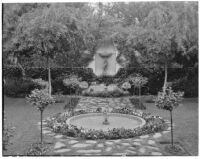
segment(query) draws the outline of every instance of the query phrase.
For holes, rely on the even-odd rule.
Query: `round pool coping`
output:
[[[133,119],[133,118],[139,121],[141,121],[141,124],[138,126],[132,129],[140,128],[143,127],[146,123],[146,121],[141,117],[134,115],[127,114],[115,113],[108,113],[108,116],[112,115],[120,117],[124,117]],[[68,125],[74,125],[70,123],[72,122],[70,121],[82,118],[92,116],[96,116],[94,115],[99,116],[103,116],[103,113],[91,113],[93,112],[90,113],[82,114],[74,116],[71,117],[66,120],[68,121],[66,121]],[[89,130],[89,129],[82,127],[84,130]],[[74,126],[76,126],[75,124]],[[78,128],[80,128],[79,126]],[[125,129],[127,129],[126,127]]]

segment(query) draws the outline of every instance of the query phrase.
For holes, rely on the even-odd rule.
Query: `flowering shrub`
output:
[[[157,100],[156,98],[155,104],[158,108],[167,110],[171,111],[179,105],[180,101],[181,101],[184,94],[183,92],[174,92],[171,87],[168,87],[166,90],[166,92],[159,92],[158,95]]]
[[[40,78],[38,79],[32,79],[32,81],[40,85],[42,88],[47,89],[48,87],[48,81],[45,81]]]
[[[64,79],[63,82],[64,86],[68,86],[77,87],[79,84],[79,80],[80,80],[76,75],[72,75],[69,77]]]
[[[169,87],[167,88],[161,92],[158,93],[158,96],[155,102],[155,104],[158,108],[170,111],[171,123],[171,143],[172,147],[174,147],[173,144],[173,123],[172,112],[174,108],[178,107],[179,104],[182,99],[182,98],[184,94],[183,92],[174,92],[171,87]]]
[[[131,75],[129,78],[129,79],[135,87],[141,87],[147,83],[148,82],[148,78],[142,76],[138,74],[137,75],[132,77]]]
[[[134,105],[134,108],[139,109],[143,109],[141,110],[146,109],[146,106],[142,103],[139,102],[141,101],[137,98],[132,98],[134,97],[130,98],[129,97],[129,101],[133,104],[131,105]]]
[[[124,82],[126,83],[123,83],[121,87],[126,90],[131,88],[131,86],[129,82]]]
[[[88,83],[85,81],[79,83],[79,87],[82,89],[87,89],[88,87]]]
[[[26,98],[32,105],[36,106],[38,110],[42,111],[49,105],[55,103],[55,101],[53,97],[49,96],[48,92],[46,91],[48,90],[40,90],[36,89],[34,90],[33,90],[31,94]]]
[[[55,117],[50,118],[52,119],[47,120],[47,126],[53,130],[54,132],[73,137],[79,137],[85,139],[114,139],[127,138],[131,138],[133,137],[156,132],[164,130],[166,127],[164,120],[159,117],[152,116],[148,115],[145,113],[137,113],[131,110],[132,109],[125,108],[127,109],[115,109],[111,112],[114,113],[118,113],[134,115],[139,116],[145,119],[146,123],[143,127],[134,129],[116,128],[107,131],[97,130],[88,130],[81,128],[76,128],[78,127],[72,125],[68,125],[66,122],[69,117],[70,116],[63,116],[60,114]],[[86,111],[80,112],[79,110],[78,114],[75,111],[75,115],[87,113]]]
[[[43,112],[48,105],[55,103],[55,101],[53,97],[52,97],[48,94],[48,90],[46,89],[40,90],[36,89],[34,90],[33,90],[31,94],[27,97],[27,99],[33,106],[37,106],[36,107],[40,112],[41,118],[40,116],[41,130],[40,134],[41,138],[41,147],[43,143],[42,130],[42,120]]]
[[[25,155],[28,156],[37,156],[46,155],[48,151],[49,152],[50,151],[50,147],[48,143],[47,145],[46,143],[42,145],[39,143],[34,143],[30,145],[31,146],[26,149],[28,150],[25,150]]]
[[[105,97],[109,98],[110,96],[110,98],[115,97],[128,96],[129,94],[129,92],[121,90],[122,89],[115,89],[117,90],[110,91],[106,91],[96,92],[92,91],[90,92],[86,91],[81,94],[84,96],[99,97]]]
[[[82,95],[86,96],[101,97],[118,97],[122,96],[129,95],[129,92],[125,91],[122,91],[124,90],[118,87],[118,86],[113,84],[106,86],[104,84],[100,84],[100,85],[91,86],[86,90],[82,92]]]
[[[79,97],[71,97],[67,102],[64,107],[64,109],[68,111],[69,113],[69,114],[73,115],[74,110],[78,103],[80,99]]]

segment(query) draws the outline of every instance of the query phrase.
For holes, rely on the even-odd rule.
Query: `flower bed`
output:
[[[52,131],[56,133],[60,133],[67,136],[80,138],[85,139],[94,139],[92,140],[99,139],[112,139],[129,138],[133,138],[133,137],[151,133],[162,131],[166,129],[167,128],[167,124],[165,123],[163,119],[158,116],[150,116],[149,114],[145,113],[137,113],[131,110],[118,109],[114,109],[110,112],[113,113],[119,113],[132,115],[141,117],[142,118],[146,121],[146,123],[143,127],[134,129],[115,128],[107,131],[97,130],[88,130],[71,125],[67,124],[67,119],[70,117],[68,113],[60,113],[52,117],[47,120],[47,126],[52,129]],[[80,110],[73,113],[75,115],[85,114],[89,112],[87,112],[83,110]]]
[[[116,85],[115,84],[111,84],[107,86],[103,84],[98,84],[100,85],[92,85],[87,89],[82,92],[82,95],[85,96],[100,97],[115,97],[128,96],[129,94],[129,92],[127,91],[125,91]]]

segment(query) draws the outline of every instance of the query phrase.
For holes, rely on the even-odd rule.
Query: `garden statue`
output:
[[[88,68],[91,68],[93,71],[95,75],[100,76],[113,76],[117,73],[120,68],[122,68],[122,65],[118,63],[117,58],[119,53],[111,38],[107,38],[102,40],[97,44],[97,47],[94,56],[93,61],[89,63]],[[121,54],[120,56],[122,56]]]
[[[103,113],[104,118],[103,125],[109,125],[108,116],[108,112],[105,110]]]
[[[104,61],[103,70],[103,74],[106,75],[107,74],[108,66],[108,60],[106,58]]]

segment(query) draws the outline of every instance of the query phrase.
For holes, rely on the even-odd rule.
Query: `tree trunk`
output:
[[[18,65],[21,69],[22,71],[22,78],[25,78],[26,74],[25,75],[25,70],[19,62]]]
[[[166,92],[167,84],[167,77],[168,73],[167,66],[168,68],[167,63],[166,61],[165,63],[165,75],[163,88],[163,92]]]
[[[41,137],[41,147],[43,144],[43,140],[42,127],[43,126],[42,123],[43,115],[43,111],[40,112],[41,114],[40,113],[41,117],[41,135],[40,133]]]
[[[173,124],[172,115],[172,111],[170,111],[171,123],[171,143],[173,147]]]
[[[16,59],[16,63],[20,68],[22,71],[22,78],[25,78],[26,77],[25,70],[21,64],[21,62],[19,61],[21,61],[19,57],[15,57]]]
[[[141,109],[141,86],[138,87],[139,91],[139,106]]]
[[[51,76],[50,63],[49,57],[47,57],[48,71],[48,91],[50,97],[51,95],[51,91],[52,93],[51,86]]]

